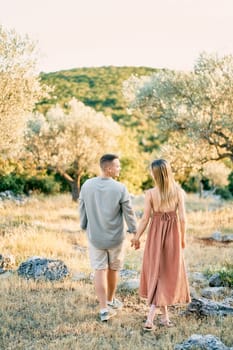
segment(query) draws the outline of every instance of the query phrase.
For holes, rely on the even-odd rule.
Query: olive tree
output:
[[[19,150],[21,143],[24,130],[27,119],[28,113],[32,111],[36,102],[46,93],[46,89],[41,85],[36,71],[37,61],[37,56],[36,45],[27,36],[23,37],[17,34],[15,30],[8,30],[0,26],[0,148],[1,156],[6,158]]]
[[[203,175],[210,180],[210,185],[213,189],[214,190],[218,187],[224,187],[228,185],[229,183],[228,179],[231,172],[230,168],[225,165],[224,163],[220,163],[216,166],[216,162],[208,162],[208,163],[204,165],[203,171]]]
[[[199,56],[194,67],[193,71],[187,72],[163,70],[149,77],[137,78],[139,77],[132,77],[124,84],[124,92],[130,103],[132,108],[140,108],[146,117],[155,120],[159,125],[161,133],[168,133],[169,136],[173,135],[173,153],[177,150],[176,158],[181,155],[180,161],[184,160],[184,155],[188,153],[187,157],[189,162],[203,163],[214,160],[220,160],[226,158],[233,159],[233,56],[229,55],[220,58],[216,55],[208,55],[204,53]]]
[[[71,187],[73,200],[77,200],[79,194],[81,177],[84,175],[98,174],[98,159],[102,154],[116,151],[117,147],[117,141],[121,131],[117,123],[114,122],[111,117],[106,117],[103,113],[97,112],[93,109],[74,99],[69,102],[69,111],[66,113],[61,107],[57,106],[49,110],[46,115],[35,113],[28,123],[28,129],[25,136],[25,143],[27,152],[32,155],[37,165],[43,167],[56,169],[69,183]]]

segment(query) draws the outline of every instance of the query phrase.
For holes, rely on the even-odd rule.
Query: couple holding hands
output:
[[[124,184],[115,180],[119,175],[121,167],[119,157],[114,154],[105,154],[100,159],[100,165],[101,175],[88,180],[82,186],[79,199],[80,227],[87,231],[90,261],[92,267],[95,271],[94,280],[95,289],[100,308],[100,321],[106,321],[117,314],[116,310],[123,308],[123,303],[115,297],[119,271],[123,267],[125,237],[124,228],[124,219],[128,228],[128,232],[132,235],[131,246],[136,249],[140,249],[140,239],[149,224],[149,229],[147,234],[141,271],[139,293],[142,298],[146,298],[149,306],[147,317],[143,329],[150,332],[154,327],[153,323],[156,313],[156,307],[160,308],[162,312],[160,323],[165,326],[169,327],[173,325],[169,318],[168,306],[180,303],[186,303],[190,302],[189,288],[185,268],[182,249],[185,248],[185,217],[184,192],[175,181],[169,164],[166,160],[160,159],[154,160],[151,164],[151,174],[155,183],[154,187],[146,191],[143,215],[138,225],[132,208],[130,196]]]

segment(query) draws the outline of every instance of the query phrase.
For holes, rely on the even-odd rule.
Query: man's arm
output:
[[[82,190],[81,190],[79,198],[79,209],[80,223],[80,227],[84,230],[86,230],[87,226],[87,216],[86,211],[85,204],[82,193]]]
[[[131,233],[136,233],[137,229],[137,224],[136,217],[134,211],[132,207],[130,196],[126,188],[124,190],[123,197],[121,203],[122,212],[128,228],[128,232]]]

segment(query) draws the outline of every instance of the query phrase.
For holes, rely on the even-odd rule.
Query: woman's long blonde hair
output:
[[[158,160],[154,160],[151,164],[151,171],[153,178],[155,182],[158,187],[160,196],[160,207],[173,207],[177,204],[178,200],[178,190],[179,186],[178,185],[175,181],[173,175],[170,164],[165,160],[163,159],[156,159]]]

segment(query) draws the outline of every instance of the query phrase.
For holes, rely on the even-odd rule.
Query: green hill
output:
[[[53,105],[58,103],[65,108],[69,100],[74,97],[98,111],[102,111],[107,115],[111,115],[114,120],[119,122],[124,125],[132,125],[132,119],[126,112],[127,105],[122,95],[122,83],[129,78],[132,74],[140,76],[145,75],[149,75],[157,71],[157,69],[142,67],[125,67],[105,66],[107,67],[83,68],[79,68],[49,73],[41,73],[41,81],[54,88],[51,98],[41,101],[37,106],[37,110],[44,113]]]

